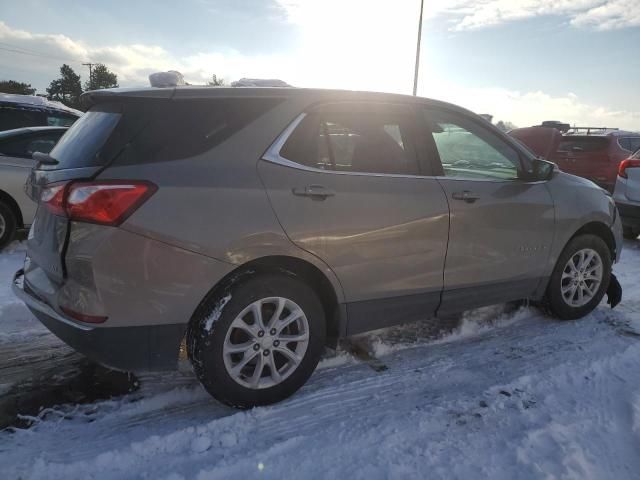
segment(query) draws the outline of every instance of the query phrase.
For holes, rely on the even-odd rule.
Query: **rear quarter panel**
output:
[[[159,187],[157,192],[123,224],[120,228],[196,253],[221,261],[236,267],[261,257],[277,255],[291,256],[308,261],[324,272],[333,286],[339,301],[343,301],[342,289],[334,273],[321,260],[296,246],[286,236],[275,215],[263,185],[257,173],[257,163],[269,146],[306,105],[308,100],[288,99],[212,150],[190,158],[164,162],[109,167],[99,175],[99,179],[141,179],[151,181]],[[210,288],[220,279],[212,278]]]

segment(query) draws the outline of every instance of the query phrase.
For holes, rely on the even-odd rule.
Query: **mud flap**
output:
[[[607,294],[607,302],[611,307],[612,309],[619,304],[622,298],[622,288],[620,284],[615,275],[611,273],[609,284],[606,294]]]

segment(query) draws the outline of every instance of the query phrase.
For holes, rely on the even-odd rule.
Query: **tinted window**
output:
[[[49,113],[47,116],[47,126],[56,126],[67,127],[72,125],[78,118],[74,116],[69,115],[53,114]]]
[[[427,123],[434,141],[446,176],[461,177],[472,179],[518,179],[519,156],[516,150],[480,124],[459,115],[447,112],[434,110],[426,112]]]
[[[412,116],[408,113],[381,110],[363,112],[338,110],[310,114],[305,118],[283,146],[280,155],[287,159],[310,167],[329,170],[372,173],[395,174],[419,174],[416,153],[411,133]]]
[[[628,137],[624,138],[620,138],[619,141],[620,145],[625,149],[631,152],[635,152],[636,150],[640,149],[640,137]]]
[[[130,99],[118,104],[100,104],[93,107],[74,124],[50,155],[60,162],[57,168],[71,168],[106,164],[117,156],[117,164],[131,164],[181,159],[198,155],[216,146],[279,103],[281,99],[267,98],[238,99],[148,100],[143,101]]]
[[[49,154],[60,163],[55,167],[60,169],[85,167],[103,164],[100,151],[120,120],[121,115],[112,111],[97,109],[93,109],[85,114],[69,129]]]
[[[24,158],[31,158],[33,153],[37,151],[45,153],[49,153],[59,139],[63,132],[45,132],[47,133],[14,135],[5,139],[0,139],[0,154],[10,156]]]
[[[14,108],[7,106],[0,106],[0,130],[5,130],[42,125],[46,125],[45,114],[39,111],[16,108]]]
[[[604,150],[608,148],[609,142],[608,138],[604,137],[589,136],[579,137],[565,136],[558,146],[558,151],[565,152],[574,152],[578,153],[585,152],[595,152]]]

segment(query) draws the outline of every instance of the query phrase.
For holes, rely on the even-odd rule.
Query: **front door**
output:
[[[473,117],[446,110],[428,109],[425,114],[429,137],[433,139],[442,170],[438,180],[446,193],[451,209],[450,237],[444,275],[444,288],[442,302],[439,312],[457,311],[482,305],[530,297],[543,277],[554,233],[554,210],[552,198],[544,182],[534,182],[521,180],[522,163],[517,150]]]
[[[420,147],[415,141],[416,113],[411,107],[391,105],[347,104],[326,105],[307,113],[277,152],[272,148],[259,164],[259,172],[277,216],[287,234],[295,244],[320,258],[332,268],[342,285],[348,304],[348,334],[355,333],[433,315],[439,303],[449,224],[448,205],[442,189],[435,178],[425,177],[419,165]]]

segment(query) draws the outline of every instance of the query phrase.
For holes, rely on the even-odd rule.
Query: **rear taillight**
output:
[[[42,204],[53,214],[67,217],[72,220],[76,221],[115,226],[120,224],[129,216],[157,190],[156,186],[150,182],[138,181],[97,181],[93,182],[74,182],[61,185],[55,185],[43,190],[41,197]]]
[[[640,168],[640,159],[627,159],[622,161],[619,165],[618,172],[619,177],[627,178],[627,175],[626,170],[630,168]]]

